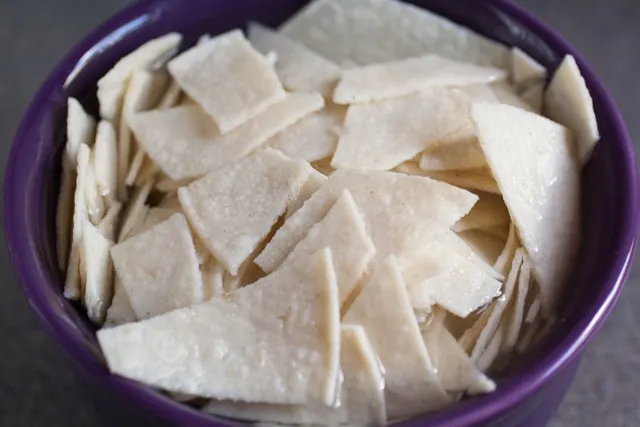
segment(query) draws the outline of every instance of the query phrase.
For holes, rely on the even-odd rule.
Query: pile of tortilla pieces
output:
[[[487,376],[536,343],[552,325],[558,299],[571,271],[580,239],[580,170],[599,138],[591,97],[574,59],[568,56],[549,80],[545,68],[518,48],[508,48],[417,7],[390,0],[316,0],[276,31],[251,22],[246,39],[241,29],[202,39],[186,50],[176,32],[148,42],[119,61],[96,85],[101,117],[97,123],[74,98],[68,101],[68,131],[57,220],[59,266],[66,274],[65,297],[82,302],[91,321],[105,326],[96,333],[111,372],[155,387],[210,413],[245,420],[287,424],[378,425],[446,407],[464,396],[492,392],[496,384]]]

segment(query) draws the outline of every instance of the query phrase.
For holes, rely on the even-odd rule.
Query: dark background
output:
[[[32,426],[105,427],[109,424],[98,416],[85,390],[70,370],[68,360],[44,332],[21,292],[11,269],[3,242],[0,251],[0,276],[2,280],[0,291],[0,427]],[[9,147],[19,120],[28,102],[43,79],[63,54],[87,32],[130,1],[124,0],[0,0],[0,164],[4,167]],[[640,272],[636,261],[631,277],[614,312],[588,350],[578,378],[552,424],[553,427],[640,426],[640,316],[634,307],[640,307]],[[634,141],[640,141],[640,0],[518,0],[525,6],[561,32],[587,59],[612,93],[622,111]]]

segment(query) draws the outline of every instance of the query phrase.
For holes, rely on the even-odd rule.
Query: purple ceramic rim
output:
[[[612,309],[628,275],[634,251],[638,227],[638,176],[631,140],[620,114],[611,97],[584,60],[556,33],[545,24],[508,0],[484,0],[529,28],[555,50],[572,54],[578,63],[594,97],[599,99],[615,131],[615,138],[621,142],[619,147],[627,175],[626,187],[621,191],[626,197],[621,203],[621,213],[618,223],[624,238],[608,270],[605,288],[588,310],[589,314],[577,323],[554,350],[539,360],[525,373],[505,381],[496,392],[433,415],[417,418],[402,425],[467,426],[487,421],[513,407],[539,390],[547,380],[569,364],[591,339]],[[15,197],[12,186],[17,173],[16,162],[21,148],[19,142],[23,141],[27,133],[43,116],[42,105],[46,105],[51,92],[64,81],[84,53],[106,36],[133,19],[143,16],[157,0],[144,0],[121,11],[89,34],[65,56],[39,90],[29,106],[19,127],[8,160],[3,193],[5,229],[11,259],[29,302],[49,331],[68,353],[102,383],[119,395],[159,417],[181,425],[200,426],[227,425],[242,425],[234,422],[216,422],[210,417],[166,397],[143,385],[111,375],[64,319],[57,314],[37,287],[46,279],[32,258],[23,256],[34,251],[24,237],[26,233],[26,219],[12,208]]]

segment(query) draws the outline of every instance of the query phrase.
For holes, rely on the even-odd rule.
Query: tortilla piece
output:
[[[529,84],[532,82],[541,81],[546,79],[547,73],[546,68],[539,63],[518,47],[511,47],[511,76],[515,85],[522,86]]]
[[[94,119],[90,115],[86,113],[81,104],[75,98],[69,97],[67,101],[67,141],[64,154],[75,171],[77,163],[79,147],[83,143],[89,146],[93,145],[95,137],[96,124]]]
[[[506,74],[504,70],[488,67],[481,67],[468,63],[451,60],[434,54],[420,56],[391,62],[387,62],[344,70],[341,78],[334,92],[333,101],[338,104],[350,104],[377,101],[407,95],[434,87],[441,86],[460,86],[491,83],[505,78]]]
[[[495,270],[491,264],[484,261],[480,255],[464,240],[454,232],[450,230],[446,230],[435,235],[433,238],[437,240],[442,244],[454,250],[459,255],[468,261],[483,269],[488,275],[499,280],[504,280],[504,274]]]
[[[111,123],[102,119],[98,125],[96,139],[94,149],[94,165],[95,177],[99,192],[111,205],[116,199],[118,162],[117,143],[115,131]]]
[[[178,104],[182,94],[182,90],[180,86],[176,82],[172,80],[164,94],[160,100],[158,104],[158,109],[172,108]]]
[[[500,82],[491,85],[491,88],[494,92],[498,100],[498,103],[508,105],[531,112],[535,112],[531,105],[527,104],[517,93],[514,87],[513,87],[507,82]]]
[[[75,167],[72,167],[67,157],[63,155],[62,162],[62,171],[60,188],[56,212],[56,249],[58,265],[59,270],[64,274],[66,270],[71,242],[71,237],[72,217],[74,209],[74,198],[76,178]]]
[[[158,178],[155,184],[155,189],[162,193],[170,194],[175,195],[177,194],[177,190],[182,186],[182,184],[174,181],[170,178],[160,171],[158,174]]]
[[[331,157],[335,152],[346,109],[329,103],[324,109],[311,114],[292,125],[284,129],[267,141],[267,145],[282,152],[291,158],[304,160],[312,162]]]
[[[507,240],[511,223],[509,222],[498,226],[484,227],[477,230],[482,232],[491,237],[501,244],[501,248],[503,247]]]
[[[223,297],[226,293],[224,287],[223,280],[225,269],[214,257],[210,256],[201,267],[201,271],[204,290],[204,300],[206,301],[216,297]]]
[[[81,252],[82,250],[82,258],[86,267],[86,281],[84,290],[83,301],[86,308],[89,319],[97,324],[102,324],[104,320],[113,295],[113,268],[109,251],[114,244],[104,237],[96,227],[89,221],[85,221],[83,228]]]
[[[495,226],[498,226],[510,223],[509,213],[502,198],[497,195],[485,193],[480,193],[478,202],[474,206],[469,213],[454,225],[452,229],[457,232],[461,232],[466,230],[479,229]]]
[[[307,200],[300,209],[293,214],[276,233],[265,249],[256,259],[256,263],[266,272],[275,270],[307,233],[309,229],[324,217],[343,190],[349,190],[365,220],[366,229],[373,241],[380,260],[393,253],[400,256],[421,246],[422,240],[432,235],[435,229],[445,229],[451,227],[458,219],[469,211],[477,199],[475,195],[460,189],[422,177],[412,177],[397,173],[377,171],[373,172],[349,170],[339,170],[330,176],[326,183]]]
[[[418,328],[406,289],[395,257],[391,256],[378,265],[343,318],[344,324],[358,324],[363,326],[385,370],[385,394],[387,414],[390,419],[409,416],[422,412],[441,408],[451,402],[439,381]]]
[[[501,352],[508,355],[514,350],[521,332],[525,314],[525,304],[529,290],[531,263],[527,255],[524,254],[515,292],[516,292],[516,297],[512,305],[512,311],[509,317],[509,321],[505,326],[506,330],[502,345]]]
[[[146,181],[153,178],[160,170],[158,166],[146,155],[145,155],[137,175],[135,179],[134,186],[143,186]],[[156,184],[156,189],[160,182],[157,179]]]
[[[520,96],[522,100],[526,103],[531,106],[532,110],[533,111],[541,115],[543,108],[544,100],[545,82],[543,81],[541,82],[533,84],[522,92]]]
[[[123,215],[121,222],[120,232],[118,236],[118,242],[125,240],[130,235],[133,230],[143,222],[148,210],[148,206],[145,204],[153,186],[153,180],[151,179],[142,187],[136,188],[134,193]]]
[[[250,156],[226,167],[213,172],[186,187],[179,188],[178,195],[181,205],[199,237],[220,263],[233,275],[237,274],[239,267],[267,234],[280,215],[284,213],[287,205],[296,195],[308,176],[310,169],[306,163],[292,160],[275,150],[266,149],[258,151]],[[260,195],[260,202],[256,203],[256,194]]]
[[[580,238],[580,171],[573,152],[573,139],[568,129],[543,117],[508,106],[491,104],[474,104],[471,114],[476,124],[479,140],[492,171],[495,176],[521,240],[531,257],[533,274],[540,286],[544,312],[552,312],[562,286],[568,278],[576,255]]]
[[[175,80],[214,120],[223,135],[263,112],[270,106],[284,99],[285,93],[273,67],[269,64],[265,57],[255,50],[245,38],[241,30],[234,30],[217,36],[186,51],[169,62],[168,69]]]
[[[426,91],[403,97],[372,103],[353,105],[348,109],[342,132],[331,165],[336,168],[379,170],[388,170],[415,156],[429,147],[438,143],[459,127],[457,112],[468,103],[462,94],[442,88],[432,88]]]
[[[334,63],[324,58],[301,44],[289,39],[274,31],[257,23],[251,22],[248,28],[248,38],[252,45],[260,52],[265,55],[271,52],[275,52],[277,59],[275,66],[275,70],[283,85],[286,89],[296,92],[317,92],[330,99],[341,72],[341,68]]]
[[[104,216],[100,222],[97,226],[98,231],[108,240],[115,241],[117,236],[117,227],[119,224],[119,214],[123,205],[119,202],[114,202],[109,208]]]
[[[99,331],[97,335],[110,369],[113,373],[171,391],[213,398],[284,404],[302,404],[314,402],[332,406],[336,397],[336,380],[339,372],[340,334],[337,287],[329,250],[325,249],[304,262],[279,271],[249,286],[239,290],[225,299],[219,298],[137,323]]]
[[[323,174],[314,169],[311,169],[307,178],[296,197],[289,202],[286,211],[285,218],[291,217],[303,204],[307,200],[327,181],[327,177]]]
[[[334,255],[334,265],[338,286],[339,300],[341,306],[349,297],[362,277],[366,273],[369,262],[373,257],[376,250],[365,229],[365,223],[349,191],[344,190],[324,218],[310,229],[306,235],[295,247],[282,264],[280,268],[289,264],[297,263],[324,247],[329,247]]]
[[[567,54],[554,74],[544,94],[544,114],[552,120],[567,127],[575,134],[578,158],[582,166],[587,162],[600,136],[592,99],[585,81],[573,56]]]
[[[129,298],[132,307],[138,319],[144,319],[160,315],[172,310],[204,301],[203,286],[189,226],[182,214],[174,214],[170,219],[113,247],[111,253],[116,271]]]
[[[478,229],[464,231],[459,233],[459,235],[466,243],[470,245],[483,260],[490,265],[494,265],[502,252],[505,244],[504,240],[502,240],[493,235],[489,234],[482,230]]]
[[[400,173],[428,177],[438,181],[442,181],[451,185],[470,190],[482,191],[487,193],[496,194],[500,194],[500,190],[494,178],[486,173],[484,169],[471,169],[455,171],[424,171],[416,165],[406,162],[393,169]]]
[[[498,357],[500,349],[504,339],[504,329],[502,325],[500,325],[495,332],[482,354],[477,358],[476,365],[481,371],[485,372],[489,370]]]
[[[456,60],[469,62],[484,66],[492,66],[507,69],[509,56],[508,48],[484,37],[429,11],[404,2],[381,0],[319,0],[309,4],[283,25],[280,30],[283,35],[303,44],[327,58],[344,67],[356,65],[365,65],[403,59],[428,53],[436,54]]]
[[[536,297],[532,303],[531,304],[527,312],[524,322],[530,324],[534,322],[537,317],[540,307],[540,299]]]
[[[90,164],[91,150],[86,144],[82,143],[78,146],[77,170],[73,209],[72,224],[72,231],[70,253],[67,266],[66,277],[63,293],[66,299],[77,300],[82,296],[80,278],[80,247],[82,240],[83,227],[88,218],[88,214],[86,204],[85,187],[87,171]]]
[[[210,172],[227,165],[245,156],[265,143],[274,135],[306,116],[323,107],[323,98],[318,94],[293,93],[288,95],[281,101],[273,105],[264,112],[228,134],[220,135],[214,124],[202,109],[196,106],[188,106],[162,110],[155,110],[137,115],[132,123],[132,127],[140,144],[147,153],[173,181],[178,182],[188,179],[198,178]]]
[[[93,224],[98,224],[104,215],[106,209],[104,200],[100,194],[95,174],[95,157],[92,153],[89,165],[86,172],[85,185],[85,201],[88,214],[90,219]]]
[[[135,152],[127,173],[125,180],[125,186],[131,186],[135,184],[138,175],[146,156],[145,152],[141,148],[138,144],[135,151]]]
[[[518,247],[520,243],[515,226],[512,223],[510,226],[508,237],[504,247],[494,265],[494,269],[504,275],[508,274],[508,269],[512,262],[515,252]]]
[[[138,320],[132,308],[128,297],[117,274],[114,274],[114,291],[112,300],[107,312],[104,324],[104,328],[118,326],[123,324],[135,322]]]
[[[427,171],[442,171],[461,170],[479,168],[487,166],[483,153],[478,144],[477,140],[473,138],[449,144],[440,144],[429,148],[422,154],[419,164],[420,169]]]

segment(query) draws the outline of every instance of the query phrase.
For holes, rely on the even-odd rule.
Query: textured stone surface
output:
[[[104,419],[94,405],[85,384],[79,382],[69,362],[45,333],[22,294],[10,268],[3,241],[0,253],[0,271],[2,275],[2,296],[0,300],[0,335],[3,339],[0,354],[0,426],[20,427],[25,426],[137,426],[143,425],[132,419],[128,422],[115,424]],[[37,87],[54,64],[80,37],[130,1],[124,0],[95,1],[77,0],[22,0],[18,1],[0,0],[0,47],[4,59],[0,71],[0,158],[3,168],[10,142],[21,115]],[[551,425],[555,427],[640,426],[640,393],[637,386],[640,381],[640,273],[640,262],[635,262],[631,278],[613,314],[588,350],[578,378]],[[583,54],[607,85],[622,110],[633,138],[640,143],[640,122],[637,118],[640,107],[640,86],[637,75],[640,64],[637,42],[640,38],[640,3],[636,0],[518,0],[524,5],[556,28]]]

